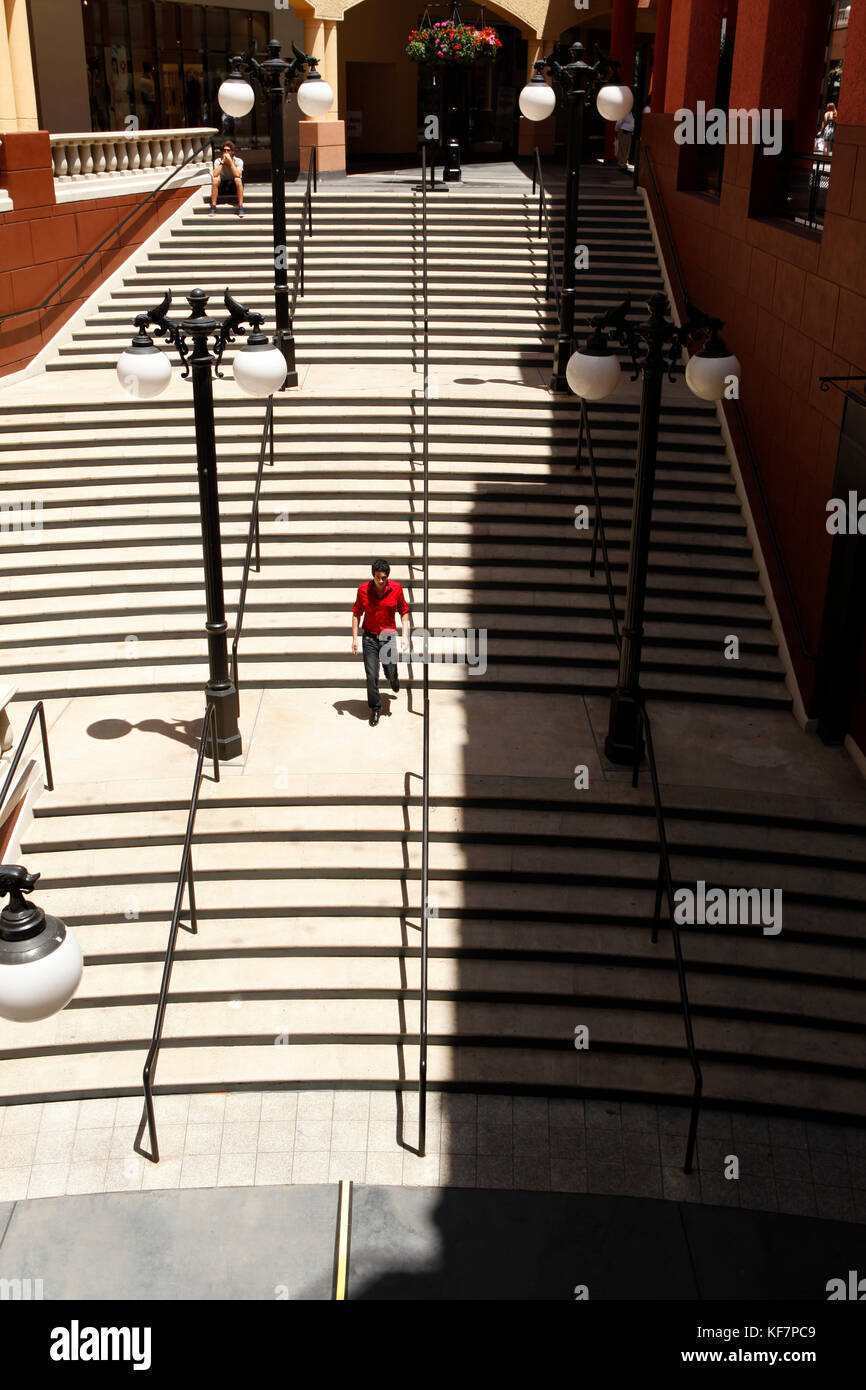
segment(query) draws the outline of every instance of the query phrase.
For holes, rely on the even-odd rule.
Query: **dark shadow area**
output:
[[[857,1226],[848,1223],[639,1198],[521,1192],[359,1187],[354,1191],[348,1297],[355,1301],[517,1301],[708,1301],[741,1300],[752,1302],[827,1301],[827,1281],[862,1266],[863,1236]]]
[[[169,721],[158,719],[149,719],[133,724],[121,719],[107,719],[98,721],[88,726],[87,732],[90,737],[101,740],[111,740],[123,737],[134,731],[160,734],[197,750],[200,742],[203,725],[203,718],[192,720]]]

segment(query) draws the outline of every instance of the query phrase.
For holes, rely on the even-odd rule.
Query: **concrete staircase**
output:
[[[481,1089],[681,1098],[691,1090],[670,940],[649,941],[658,847],[649,792],[598,773],[589,792],[574,791],[573,764],[599,761],[577,724],[586,706],[596,733],[617,666],[602,576],[588,577],[591,532],[574,528],[575,507],[593,502],[586,471],[575,473],[576,403],[544,393],[553,333],[531,198],[467,190],[431,206],[433,362],[443,369],[443,393],[431,403],[431,626],[488,629],[488,673],[475,678],[456,665],[431,667],[434,711],[460,708],[467,749],[434,740],[431,828],[431,1084]],[[158,1080],[167,1089],[318,1085],[394,1086],[417,1075],[419,783],[380,767],[379,734],[358,723],[356,766],[291,781],[287,791],[255,767],[204,788],[194,849],[200,933],[181,936]],[[261,574],[252,577],[241,649],[243,702],[259,691],[314,701],[325,762],[334,699],[363,696],[358,660],[348,655],[348,606],[375,550],[387,553],[416,610],[420,597],[420,395],[395,386],[419,360],[419,205],[406,193],[358,191],[321,191],[297,337],[300,366],[371,366],[370,378],[352,394],[301,389],[276,401],[276,469],[264,472]],[[7,665],[24,700],[106,698],[112,712],[161,692],[198,692],[205,678],[201,558],[190,399],[127,403],[107,377],[100,402],[0,404],[1,490],[42,497],[45,532],[41,546],[4,545],[2,560]],[[857,1118],[866,1114],[862,1069],[866,798],[775,797],[769,771],[758,795],[754,779],[704,790],[664,786],[677,880],[783,888],[786,926],[778,938],[747,928],[688,928],[683,936],[707,1101]],[[25,1029],[0,1023],[0,1092],[12,1100],[135,1093],[150,1033],[187,813],[186,783],[160,781],[70,779],[39,804],[24,847],[28,867],[42,871],[39,900],[74,927],[88,962],[80,994],[59,1018]],[[744,739],[794,727],[776,645],[714,411],[673,390],[666,394],[651,563],[645,681],[655,709],[702,712],[696,726],[742,713]],[[208,222],[196,206],[49,365],[50,373],[112,367],[130,334],[130,317],[172,287],[231,288],[268,314],[264,197],[250,189],[249,219]],[[581,289],[587,314],[633,289],[661,284],[641,204],[624,184],[603,197],[589,187],[584,226],[597,260]],[[263,408],[220,389],[217,410],[227,600],[237,599]],[[595,406],[590,415],[619,602],[624,595],[637,407],[628,402]],[[513,752],[508,774],[486,775],[471,749],[498,735]],[[465,366],[510,370],[511,376],[454,377]],[[723,659],[725,636],[740,635],[740,661]],[[577,1025],[590,1027],[590,1050],[574,1049]],[[416,701],[417,667],[401,700]]]
[[[200,688],[204,646],[197,493],[190,464],[194,443],[189,404],[114,402],[99,407],[96,439],[92,407],[39,411],[0,406],[0,433],[7,462],[0,485],[8,496],[39,492],[47,545],[10,547],[4,558],[7,659],[23,694],[50,696]],[[524,405],[459,397],[431,402],[431,559],[435,626],[489,629],[486,689],[607,692],[617,664],[603,586],[588,575],[592,532],[575,529],[575,506],[594,506],[587,473],[575,474],[576,411],[568,400],[531,399]],[[262,505],[263,567],[250,595],[243,645],[245,680],[266,688],[352,683],[356,666],[343,641],[348,595],[369,564],[371,550],[384,549],[409,579],[409,601],[419,599],[420,402],[409,397],[355,398],[348,419],[345,398],[297,395],[277,401],[276,469],[267,475]],[[662,441],[646,660],[646,689],[660,695],[781,708],[790,702],[725,453],[712,411],[686,404],[667,408]],[[262,408],[235,400],[217,405],[224,548],[229,599],[236,599],[245,548]],[[617,589],[625,587],[637,407],[601,405],[593,408],[592,425]],[[436,684],[463,684],[465,668],[437,664],[430,672]],[[723,659],[723,638],[731,632],[741,635],[740,660]]]
[[[549,369],[556,314],[545,295],[546,245],[538,234],[538,200],[527,193],[493,188],[481,192],[468,186],[428,199],[430,331],[430,358],[432,367],[517,365]],[[295,328],[300,359],[310,364],[421,364],[421,200],[408,186],[389,191],[336,191],[324,186],[314,199],[313,234],[306,242],[305,297],[299,301]],[[49,370],[113,366],[128,340],[132,317],[157,303],[170,283],[178,300],[194,284],[221,298],[229,279],[235,297],[271,318],[273,311],[270,193],[254,186],[246,192],[244,221],[228,207],[209,220],[205,201],[196,205],[59,351]],[[643,204],[627,186],[588,171],[583,185],[580,238],[589,251],[590,274],[581,276],[577,311],[585,317],[619,301],[629,289],[639,298],[663,287]],[[302,201],[296,186],[289,191],[289,257],[294,257]],[[561,258],[562,200],[554,185],[550,193],[551,229]]]

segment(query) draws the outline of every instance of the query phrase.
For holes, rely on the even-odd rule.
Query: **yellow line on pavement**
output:
[[[347,1281],[352,1187],[351,1181],[344,1180],[340,1182],[336,1258],[335,1301],[345,1301]]]

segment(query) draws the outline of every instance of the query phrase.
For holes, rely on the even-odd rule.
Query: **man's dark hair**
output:
[[[390,565],[388,561],[384,559],[378,558],[372,562],[371,572],[375,575],[378,572],[384,572],[387,577],[390,573]]]

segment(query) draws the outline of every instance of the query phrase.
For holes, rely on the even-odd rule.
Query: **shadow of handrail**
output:
[[[688,995],[686,971],[679,930],[676,920],[672,870],[650,721],[643,690],[639,688],[637,693],[640,721],[650,772],[659,844],[659,856],[652,936],[653,944],[657,944],[661,918],[661,906],[663,895],[667,898],[687,1050],[693,1075],[692,1105],[684,1165],[687,1174],[692,1172],[703,1085],[703,1078],[695,1044]],[[621,650],[621,635],[597,476],[586,401],[581,397],[577,461],[577,469],[581,466],[583,447],[585,441],[595,501],[595,518],[590,571],[590,576],[594,578],[597,556],[597,547],[600,540],[612,626],[617,649]],[[632,775],[632,787],[637,788],[639,777],[639,761],[636,757]],[[639,736],[635,745],[639,755],[641,740]]]

